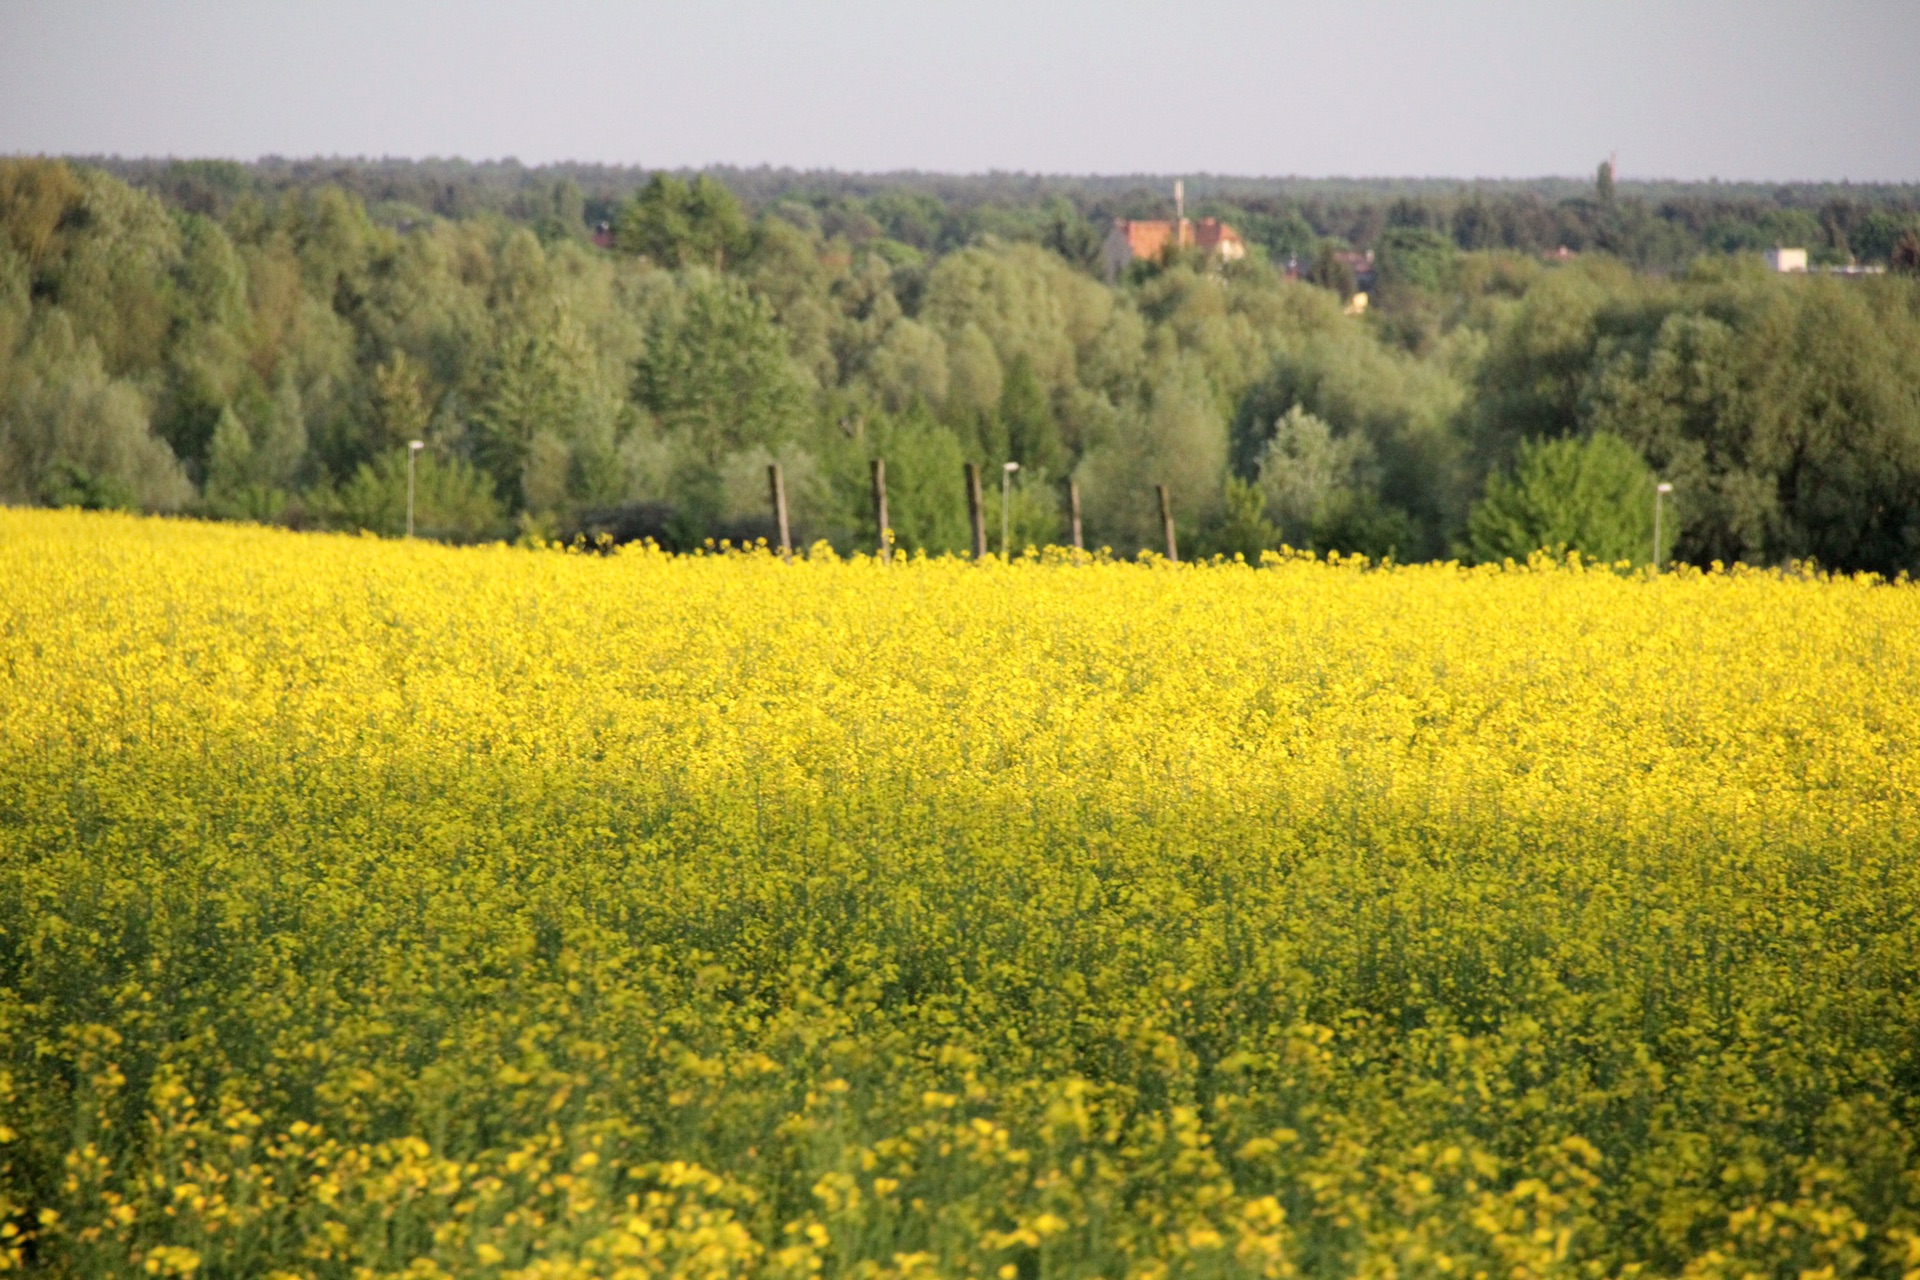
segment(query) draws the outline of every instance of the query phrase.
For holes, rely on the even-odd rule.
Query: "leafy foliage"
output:
[[[1920,569],[1917,282],[1901,273],[1844,280],[1766,276],[1753,250],[1800,238],[1820,264],[1902,256],[1916,207],[1907,189],[1659,189],[1623,182],[1605,199],[1588,186],[1193,182],[1196,205],[1239,226],[1252,252],[1232,264],[1189,250],[1109,286],[1097,251],[1114,216],[1165,216],[1162,196],[1123,182],[718,172],[697,175],[515,166],[70,163],[0,160],[0,490],[10,501],[124,505],[293,524],[354,523],[340,494],[414,438],[487,476],[509,526],[540,536],[618,530],[685,548],[766,532],[763,466],[776,457],[792,470],[795,526],[844,550],[868,544],[870,461],[897,440],[896,476],[942,476],[903,502],[927,547],[951,546],[958,473],[914,460],[923,448],[984,466],[1021,463],[1016,521],[1035,542],[1060,536],[1063,480],[1080,481],[1089,540],[1126,552],[1161,545],[1154,487],[1168,485],[1186,545],[1288,544],[1407,559],[1450,555],[1488,478],[1512,471],[1522,440],[1611,431],[1686,493],[1675,554],[1694,563],[1804,559],[1887,574]],[[1278,423],[1298,409],[1352,455],[1310,500],[1261,471]],[[1373,250],[1367,313],[1342,314],[1356,280],[1348,250]]]
[[[666,267],[704,265],[723,270],[730,257],[737,260],[749,244],[748,223],[738,203],[724,185],[703,173],[690,186],[671,174],[656,173],[644,190],[620,213],[615,242],[627,252],[645,255]]]
[[[503,336],[481,383],[471,433],[474,459],[514,507],[539,512],[565,510],[572,504],[605,501],[617,494],[620,480],[613,472],[620,399],[599,375],[598,364],[586,336],[564,308],[554,315],[514,327]]]
[[[0,501],[169,510],[182,504],[190,491],[176,459],[148,430],[143,400],[135,387],[108,374],[98,348],[91,340],[77,340],[65,314],[54,313],[36,328],[6,380],[0,400]]]
[[[1459,251],[1447,238],[1432,228],[1416,226],[1394,226],[1382,235],[1376,252],[1378,280],[1383,287],[1424,289],[1435,293],[1451,288]]]
[[[414,495],[415,532],[418,536],[456,542],[472,542],[500,535],[504,517],[490,478],[459,457],[444,459],[425,451],[415,460]],[[345,526],[395,537],[405,531],[408,493],[408,457],[405,448],[385,452],[360,468],[328,503],[329,513]]]
[[[635,398],[670,432],[683,437],[712,464],[731,451],[776,443],[796,430],[804,412],[804,384],[791,365],[767,303],[727,277],[702,277],[692,281],[677,311],[661,313],[647,338],[635,381]]]
[[[1513,472],[1490,477],[1484,498],[1472,509],[1468,523],[1469,549],[1477,559],[1496,562],[1508,558],[1522,561],[1539,549],[1559,557],[1571,549],[1600,562],[1641,562],[1652,555],[1654,477],[1636,451],[1619,437],[1601,431],[1587,437],[1523,442]]]

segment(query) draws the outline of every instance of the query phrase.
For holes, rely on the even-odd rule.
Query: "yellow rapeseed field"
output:
[[[1603,568],[1112,563],[1047,552],[1010,564],[928,560],[470,549],[76,513],[0,513],[0,1265],[56,1276],[1175,1277],[1920,1276],[1920,588],[1773,571],[1634,575]]]

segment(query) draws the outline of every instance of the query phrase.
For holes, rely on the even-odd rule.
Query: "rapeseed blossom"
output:
[[[1634,574],[1594,565],[1380,567],[1279,556],[1263,566],[1118,563],[1055,551],[1004,562],[624,550],[611,556],[443,546],[73,513],[0,512],[0,1263],[59,1275],[660,1276],[1914,1275],[1920,1267],[1920,925],[1919,594],[1909,585],[1776,571]]]

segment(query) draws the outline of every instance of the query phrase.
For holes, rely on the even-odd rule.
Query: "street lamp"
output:
[[[1673,491],[1673,484],[1662,481],[1656,484],[1655,518],[1653,552],[1653,568],[1656,573],[1660,570],[1661,554],[1662,505],[1664,497]]]
[[[1009,532],[1010,524],[1009,511],[1011,475],[1020,469],[1018,462],[1008,461],[1003,466],[1002,521],[1002,543],[1001,550],[1003,560],[1009,560]]]
[[[415,523],[415,475],[416,459],[425,446],[423,441],[413,440],[408,443],[408,482],[406,536],[410,539],[414,537]]]

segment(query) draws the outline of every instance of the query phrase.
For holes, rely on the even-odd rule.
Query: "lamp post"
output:
[[[1660,481],[1656,484],[1655,517],[1653,551],[1653,568],[1655,573],[1659,573],[1661,561],[1662,506],[1665,495],[1672,493],[1673,485],[1669,482]]]
[[[408,443],[408,482],[407,505],[406,536],[410,539],[414,537],[415,527],[415,480],[416,460],[425,446],[423,441],[413,440]]]
[[[1009,549],[1010,511],[1010,489],[1011,477],[1019,468],[1018,462],[1008,461],[1003,466],[1002,521],[1002,539],[1001,552],[1003,560],[1010,560]]]

